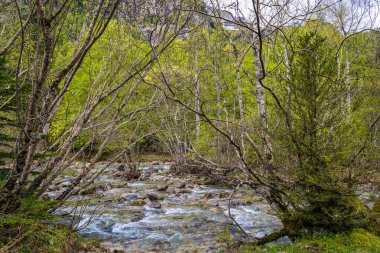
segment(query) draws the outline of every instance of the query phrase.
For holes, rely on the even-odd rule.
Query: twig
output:
[[[236,187],[231,193],[229,196],[228,201],[228,213],[229,217],[242,233],[248,238],[252,240],[258,240],[254,238],[246,232],[244,230],[238,223],[235,219],[231,214],[231,201],[234,195],[238,190],[242,184],[243,183],[239,183]]]

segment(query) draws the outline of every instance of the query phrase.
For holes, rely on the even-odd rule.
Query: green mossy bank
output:
[[[224,251],[227,253],[247,253],[256,252],[277,253],[281,252],[285,253],[311,253],[320,252],[343,253],[354,253],[358,252],[365,253],[380,252],[380,237],[362,229],[356,229],[349,233],[343,233],[321,236],[322,237],[301,238],[296,240],[293,244],[285,246],[257,246],[253,244],[245,244],[237,246],[230,246]]]
[[[85,252],[101,252],[98,243],[94,241],[87,241],[79,237],[76,232],[68,226],[55,223],[57,218],[50,214],[49,210],[54,203],[37,201],[32,199],[27,199],[22,202],[19,213],[5,214],[1,214],[0,223],[0,253],[14,252],[31,253],[62,253]]]

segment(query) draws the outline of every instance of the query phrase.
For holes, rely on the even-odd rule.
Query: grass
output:
[[[293,244],[285,246],[257,246],[253,244],[244,244],[236,247],[232,247],[226,251],[232,253],[247,253],[256,252],[277,253],[281,252],[286,253],[316,253],[320,252],[343,253],[380,253],[380,237],[377,236],[363,229],[358,229],[348,233],[344,233],[311,238],[305,238],[296,240]]]
[[[55,224],[55,217],[51,215],[48,211],[53,203],[40,201],[32,198],[22,200],[21,206],[17,212],[10,214],[0,214],[0,252],[3,253],[13,252],[26,253],[69,253],[82,251],[83,252],[100,252],[96,243],[86,241],[79,237],[73,229],[64,225]]]

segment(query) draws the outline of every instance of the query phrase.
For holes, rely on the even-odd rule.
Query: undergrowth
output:
[[[48,211],[55,202],[47,201],[39,201],[33,198],[27,198],[22,200],[21,205],[16,213],[8,214],[1,214],[0,223],[0,253],[14,252],[31,253],[69,253],[83,251],[96,252],[95,248],[97,247],[96,243],[87,242],[79,237],[73,229],[67,226],[56,223],[56,218]]]

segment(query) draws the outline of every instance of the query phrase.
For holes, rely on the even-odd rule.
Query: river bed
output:
[[[117,169],[116,167],[111,167],[96,180],[95,185],[101,186],[89,194],[74,196],[70,198],[66,206],[58,210],[58,214],[71,213],[64,219],[68,220],[81,212],[81,219],[76,221],[76,227],[80,229],[79,233],[86,238],[98,240],[102,246],[113,252],[117,250],[128,252],[216,252],[222,247],[223,241],[231,239],[241,241],[247,240],[246,236],[234,225],[228,214],[228,198],[232,190],[231,188],[209,185],[201,185],[193,183],[191,179],[174,177],[169,173],[170,164],[160,164],[158,165],[144,165],[139,168],[144,172],[153,171],[146,180],[127,180],[121,177],[117,178],[113,176]],[[242,187],[235,195],[230,210],[231,214],[244,230],[252,236],[260,238],[269,233],[280,230],[282,226],[281,222],[276,216],[270,206],[261,198],[253,193],[250,189]],[[65,187],[66,183],[73,179],[67,174],[64,178],[59,179],[58,186],[48,193],[50,197],[59,194]],[[150,201],[148,195],[155,200]]]

